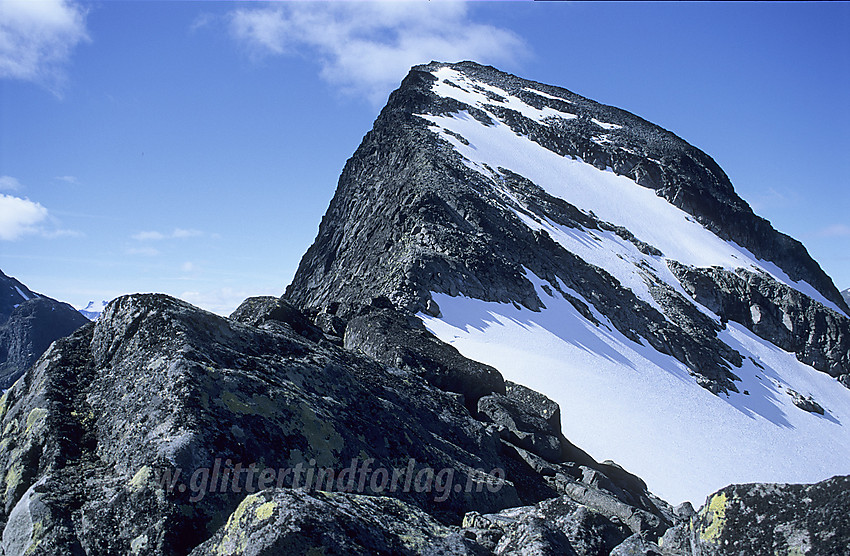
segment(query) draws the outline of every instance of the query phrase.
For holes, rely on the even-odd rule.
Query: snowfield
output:
[[[731,483],[760,482],[814,482],[839,474],[850,474],[850,429],[850,392],[833,378],[797,361],[796,357],[759,338],[741,326],[730,322],[720,338],[746,358],[743,367],[733,370],[743,381],[736,383],[742,393],[717,396],[698,386],[678,360],[627,339],[596,311],[601,327],[590,322],[556,291],[553,298],[538,287],[546,282],[531,276],[547,309],[535,312],[509,304],[490,303],[471,298],[432,294],[442,311],[442,318],[420,315],[430,331],[468,357],[499,369],[506,378],[544,393],[560,404],[564,435],[598,460],[612,459],[645,480],[650,490],[673,504],[689,499],[698,507],[709,494]],[[801,410],[793,404],[787,388],[816,399],[826,410],[823,416]],[[592,305],[567,288],[567,292]]]
[[[731,321],[718,337],[746,358],[742,368],[734,368],[741,394],[715,396],[697,385],[680,361],[625,338],[597,311],[598,327],[578,313],[559,293],[553,297],[540,288],[547,283],[527,272],[546,308],[539,313],[509,305],[435,293],[433,297],[443,311],[441,319],[420,314],[429,330],[467,356],[498,368],[505,377],[545,393],[562,406],[564,436],[599,460],[611,459],[645,479],[651,491],[674,504],[688,499],[698,506],[708,494],[728,484],[746,482],[815,482],[850,470],[850,389]],[[491,85],[479,83],[449,68],[437,70],[433,91],[485,111],[494,125],[484,125],[465,111],[447,115],[422,114],[430,129],[454,147],[468,167],[492,179],[494,188],[504,193],[506,207],[531,229],[546,231],[553,240],[588,262],[607,271],[626,288],[664,314],[664,310],[651,295],[651,283],[667,283],[718,323],[720,317],[693,302],[667,267],[668,259],[696,267],[716,266],[765,273],[839,313],[844,313],[808,283],[793,281],[772,262],[759,260],[750,251],[716,236],[687,213],[628,178],[555,153],[512,130],[487,109],[490,104],[510,108],[540,123],[577,117],[551,108],[537,109]],[[565,227],[535,214],[498,182],[495,168],[504,168],[527,178],[549,193],[604,221],[626,228],[638,239],[662,251],[662,256],[648,255],[612,232]],[[821,416],[794,406],[789,390],[813,397],[827,411]],[[617,125],[593,120],[602,130],[616,130]],[[593,307],[586,299],[559,283],[563,289]],[[532,89],[544,97],[558,98]]]

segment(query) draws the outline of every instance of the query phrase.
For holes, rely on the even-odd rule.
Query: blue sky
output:
[[[248,295],[281,294],[314,237],[340,173],[387,98],[413,63],[473,59],[628,110],[667,128],[708,153],[724,168],[741,196],[779,229],[801,240],[841,289],[850,287],[850,156],[850,33],[850,3],[627,3],[433,2],[387,3],[79,2],[68,0],[0,1],[0,268],[35,290],[76,305],[138,291],[162,291],[225,315]]]

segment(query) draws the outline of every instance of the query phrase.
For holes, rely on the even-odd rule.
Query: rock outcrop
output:
[[[611,463],[597,463],[565,440],[557,427],[558,408],[540,395],[517,385],[506,388],[496,371],[487,370],[494,386],[488,391],[438,387],[414,365],[388,365],[341,347],[285,302],[262,298],[248,300],[227,320],[163,295],[142,294],[115,299],[97,321],[54,343],[33,368],[0,399],[0,483],[4,553],[180,554],[235,546],[275,522],[274,533],[258,533],[257,551],[306,546],[320,537],[292,539],[285,530],[312,523],[310,514],[343,516],[350,508],[361,508],[364,517],[347,523],[343,518],[324,525],[332,538],[347,530],[366,551],[381,549],[415,552],[439,536],[449,546],[476,548],[460,534],[460,525],[469,512],[485,515],[558,497],[592,508],[625,537],[637,531],[659,536],[671,523],[671,508],[647,492],[644,483]],[[422,329],[399,322],[392,331],[394,339],[405,340],[410,361],[422,361],[416,350],[435,342]],[[436,354],[427,364],[445,365],[440,372],[463,374],[477,366],[444,346],[449,358]],[[473,414],[467,406],[474,401],[481,410]],[[272,507],[292,505],[281,514]]]

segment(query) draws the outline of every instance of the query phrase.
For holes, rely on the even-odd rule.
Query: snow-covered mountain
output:
[[[88,319],[93,321],[98,319],[104,310],[108,302],[105,300],[100,301],[102,302],[89,301],[85,308],[79,309],[79,312]]]
[[[849,288],[842,291],[841,294],[843,298],[848,305],[850,305],[850,288]]]
[[[396,306],[419,315],[429,330],[466,356],[497,368],[506,378],[542,392],[560,404],[564,435],[598,460],[612,459],[646,480],[650,490],[672,502],[702,500],[706,494],[735,481],[811,482],[850,470],[850,309],[835,286],[799,242],[773,229],[736,194],[728,178],[709,156],[667,131],[625,111],[596,103],[566,90],[526,80],[468,62],[415,67],[393,95],[354,156],[348,162],[315,242],[305,255],[285,297],[320,321],[347,320],[373,299],[385,296]]]

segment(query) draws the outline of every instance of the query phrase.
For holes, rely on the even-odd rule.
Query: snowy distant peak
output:
[[[78,310],[81,314],[90,320],[97,320],[102,313],[108,302],[104,300],[99,302],[89,301],[86,307]]]
[[[850,288],[847,289],[842,291],[841,294],[843,298],[848,305],[850,305]]]

